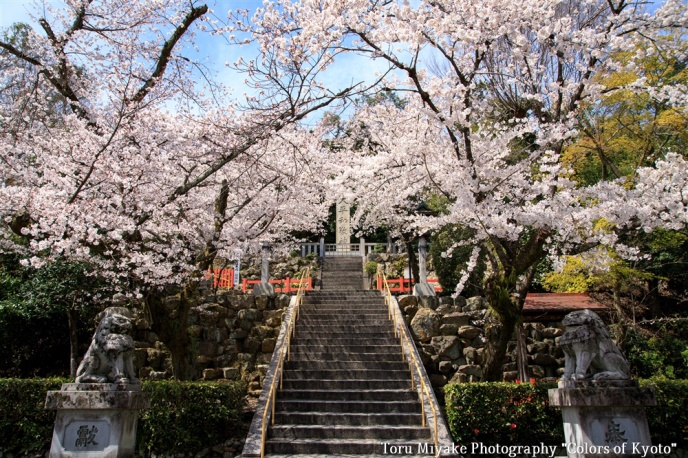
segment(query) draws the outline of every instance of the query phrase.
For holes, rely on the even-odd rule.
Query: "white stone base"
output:
[[[561,407],[563,420],[564,433],[568,458],[634,457],[634,444],[648,446],[652,445],[644,407],[657,404],[651,389],[628,386],[629,382],[610,382],[604,383],[582,382],[570,383],[560,383],[560,388],[549,390],[550,405]]]
[[[94,384],[65,384],[60,391],[49,391],[46,401],[46,408],[57,410],[50,452],[50,458],[133,458],[135,453],[138,410],[148,407],[150,402],[149,395],[140,391],[140,385]]]

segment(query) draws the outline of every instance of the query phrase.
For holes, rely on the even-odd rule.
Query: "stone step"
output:
[[[379,303],[359,303],[344,305],[328,303],[326,304],[309,304],[303,303],[300,308],[300,312],[308,312],[307,315],[314,314],[314,316],[325,313],[336,317],[344,315],[375,314],[375,315],[388,314],[388,308],[386,305]],[[304,315],[304,313],[300,313],[300,315]]]
[[[419,445],[418,441],[408,440],[393,440],[385,441],[365,439],[334,439],[326,440],[292,439],[281,440],[277,439],[269,439],[265,444],[267,453],[290,454],[323,454],[329,456],[334,454],[349,455],[362,455],[366,456],[381,455],[389,455],[392,450],[403,450],[402,454],[412,455],[419,450]]]
[[[290,356],[291,360],[300,361],[313,361],[315,360],[322,361],[387,361],[393,362],[400,361],[404,361],[400,348],[397,346],[389,346],[391,349],[381,352],[377,351],[373,352],[368,352],[362,351],[352,352],[345,348],[339,351],[334,350],[330,347],[326,347],[314,349],[308,347],[301,346],[296,350],[293,346],[290,350]]]
[[[323,300],[305,300],[301,303],[301,307],[316,310],[323,308],[351,309],[349,310],[373,308],[373,311],[380,310],[388,310],[387,306],[382,300],[378,299],[353,300],[345,301],[335,301],[331,299]]]
[[[375,357],[381,357],[387,355],[392,355],[401,354],[401,350],[396,339],[393,344],[385,345],[330,345],[324,344],[302,345],[297,337],[293,342],[290,349],[292,355],[310,354],[322,356],[325,361],[328,355],[338,356],[339,355],[346,355],[350,357],[355,357],[359,355],[375,355]]]
[[[370,320],[377,320],[386,321],[390,323],[389,316],[386,310],[374,311],[367,312],[364,310],[324,310],[320,309],[310,310],[305,310],[302,306],[298,323],[304,322],[305,323],[316,322],[319,324],[328,324],[326,323],[320,323],[329,321],[338,322],[342,320],[350,320],[348,321],[359,320],[363,321]]]
[[[287,400],[278,398],[275,405],[276,411],[287,412],[324,412],[347,413],[375,413],[383,411],[387,413],[411,413],[420,412],[420,405],[419,401],[366,401],[308,400]]]
[[[407,369],[401,370],[388,370],[366,369],[349,370],[325,369],[320,370],[285,371],[284,378],[293,379],[343,379],[350,380],[381,379],[395,379],[397,380],[410,379],[409,371]]]
[[[295,360],[293,356],[291,361],[285,361],[285,371],[302,371],[325,370],[339,370],[343,371],[360,370],[393,370],[402,371],[408,368],[408,364],[401,361],[366,361],[344,360],[335,361],[319,360],[313,360],[309,361],[303,360]]]
[[[322,390],[326,389],[331,390],[369,390],[392,389],[411,389],[411,384],[408,375],[404,378],[396,379],[308,379],[293,379],[289,378],[289,374],[285,374],[285,377],[282,382],[282,386],[283,390],[289,389],[300,390]]]
[[[390,454],[396,458],[410,458],[411,456],[415,458],[435,458],[435,455],[413,455],[395,454],[389,453],[385,455],[345,455],[329,454],[325,455],[319,454],[312,455],[306,454],[299,454],[296,458],[354,458],[358,457],[375,458],[390,458]],[[295,458],[295,456],[291,454],[287,455],[277,454],[270,454],[266,457],[273,458]]]
[[[413,413],[392,413],[388,412],[378,413],[346,413],[324,412],[287,412],[275,411],[275,420],[277,425],[322,425],[345,426],[380,426],[384,425],[409,426],[417,426],[422,425],[422,416],[420,411]]]
[[[333,312],[334,313],[322,312],[317,313],[313,312],[307,314],[301,313],[297,324],[314,325],[321,325],[325,326],[343,323],[354,326],[358,324],[365,325],[381,325],[386,324],[391,327],[392,322],[386,313],[382,313],[362,315],[355,313],[352,314]]]
[[[322,265],[322,269],[330,271],[335,270],[352,270],[357,269],[362,272],[363,268],[363,264],[361,258],[355,257],[357,258],[351,258],[344,261],[331,262],[326,260]]]
[[[338,291],[349,290],[353,290],[357,288],[357,286],[353,286],[329,285],[323,284],[320,289]]]
[[[370,290],[366,290],[360,289],[358,290],[348,291],[344,292],[328,291],[307,291],[305,297],[306,298],[328,298],[347,299],[364,298],[377,297],[381,297],[380,291]]]
[[[369,335],[380,334],[385,335],[390,333],[393,334],[393,329],[392,325],[388,323],[380,324],[366,324],[359,322],[343,322],[335,324],[321,325],[304,322],[299,322],[296,326],[296,333],[300,335],[306,333],[315,337],[320,334],[340,336],[339,335],[353,335],[371,334]]]
[[[297,400],[301,399],[316,400],[351,401],[418,401],[418,395],[415,391],[408,389],[401,389],[395,390],[391,389],[371,390],[315,390],[283,389],[279,393],[279,398],[285,400]]]
[[[430,440],[428,428],[414,426],[394,426],[390,425],[370,426],[326,425],[286,425],[280,426],[276,425],[271,428],[269,438],[276,439],[360,439],[395,440],[402,438],[406,440]]]
[[[357,344],[364,341],[371,344],[393,344],[398,342],[394,336],[393,330],[374,332],[356,332],[354,327],[351,332],[341,331],[342,330],[332,331],[320,331],[302,330],[296,329],[296,338],[303,344],[302,340],[308,340],[314,343],[325,343],[345,345],[350,344]],[[328,342],[322,342],[325,338]]]
[[[302,304],[336,305],[342,305],[340,306],[350,305],[375,304],[384,304],[384,298],[377,296],[370,296],[354,298],[344,299],[333,297],[309,297],[305,296]]]
[[[363,340],[359,338],[355,338],[350,335],[346,338],[337,338],[330,336],[318,336],[316,337],[296,334],[296,338],[292,340],[292,345],[298,345],[313,346],[317,345],[322,346],[333,346],[337,347],[360,346],[364,341],[367,346],[382,346],[399,345],[399,340],[392,334],[389,336],[377,336]]]
[[[323,280],[349,280],[356,279],[362,282],[364,278],[361,271],[354,272],[348,271],[323,271],[321,278]],[[361,282],[361,288],[362,284]]]

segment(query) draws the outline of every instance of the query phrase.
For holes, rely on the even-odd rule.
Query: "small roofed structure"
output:
[[[598,314],[604,315],[608,308],[594,299],[587,293],[529,293],[526,298],[523,310],[524,321],[528,322],[549,321],[561,321],[565,315],[571,312],[579,310],[588,309]]]

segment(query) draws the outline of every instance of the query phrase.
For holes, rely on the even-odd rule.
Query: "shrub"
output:
[[[662,377],[657,377],[640,381],[641,386],[649,386],[654,388],[658,405],[654,407],[649,407],[646,411],[653,444],[668,444],[677,443],[678,447],[684,449],[688,448],[688,410],[685,406],[685,401],[688,397],[688,380],[672,380]]]
[[[44,410],[44,405],[47,391],[60,389],[62,383],[67,383],[66,379],[52,378],[46,379],[0,379],[0,447],[3,452],[16,454],[24,456],[34,453],[40,453],[49,449],[55,420],[55,411]]]
[[[549,406],[547,389],[556,388],[555,384],[470,383],[472,384],[452,384],[445,386],[447,416],[451,433],[455,442],[464,445],[473,442],[481,442],[487,445],[505,444],[524,445],[542,442],[546,445],[559,445],[564,442],[561,410]],[[654,444],[677,444],[679,448],[688,448],[688,411],[685,407],[685,399],[688,399],[688,380],[672,380],[660,377],[646,380],[640,380],[640,385],[654,387],[658,405],[646,409],[651,438]]]
[[[507,444],[524,445],[542,442],[546,445],[559,445],[564,442],[561,415],[559,410],[549,406],[547,390],[556,386],[552,384],[471,383],[445,385],[446,410],[450,431],[455,442],[464,445],[474,442],[481,442],[486,445]]]
[[[201,382],[143,381],[143,390],[151,393],[151,407],[140,413],[137,438],[138,453],[149,452],[167,455],[177,453],[196,452],[231,439],[243,437],[248,427],[241,422],[241,414],[245,401],[246,387],[242,382]],[[42,454],[49,449],[55,418],[55,411],[43,410],[47,391],[60,389],[62,383],[67,383],[66,379],[0,379],[0,451],[25,456],[31,454]]]
[[[688,328],[684,320],[677,320],[674,324],[667,322],[649,332],[637,327],[630,327],[627,331],[622,345],[622,349],[626,355],[630,365],[632,373],[636,376],[642,378],[649,378],[657,376],[663,376],[680,379],[688,377],[688,339],[684,336],[688,336]]]
[[[246,386],[240,382],[188,382],[166,381],[143,381],[143,389],[151,393],[151,408],[141,413],[137,440],[137,448],[139,452],[146,451],[158,453],[198,452],[203,449],[220,443],[229,439],[243,436],[247,432],[241,421],[241,413],[245,402]]]
[[[364,264],[364,271],[367,275],[371,277],[377,273],[378,265],[375,261],[369,261]]]

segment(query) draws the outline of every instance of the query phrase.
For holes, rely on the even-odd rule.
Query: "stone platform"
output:
[[[149,407],[150,395],[141,391],[141,384],[118,384],[77,383],[63,384],[60,391],[48,391],[45,408],[57,411],[50,452],[50,458],[134,458],[138,411]]]

